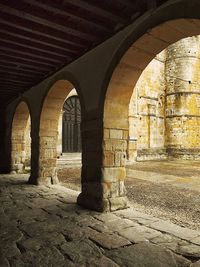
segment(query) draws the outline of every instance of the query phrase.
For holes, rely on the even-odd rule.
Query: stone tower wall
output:
[[[135,87],[129,106],[129,160],[138,160],[167,158],[167,156],[179,158],[190,158],[195,159],[200,157],[200,151],[199,147],[200,139],[200,76],[199,72],[200,68],[200,37],[191,37],[182,40],[170,46],[162,52],[153,60],[149,64],[140,77]]]
[[[166,146],[169,155],[174,157],[195,158],[200,158],[200,152],[199,146],[200,142],[200,37],[192,37],[190,38],[183,39],[175,44],[168,47],[166,51],[167,55],[165,72],[166,84]]]

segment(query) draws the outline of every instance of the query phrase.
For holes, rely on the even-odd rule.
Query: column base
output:
[[[31,175],[30,176],[28,182],[28,184],[34,185],[38,185],[38,182],[36,177]]]
[[[85,193],[80,193],[77,199],[77,204],[85,208],[93,210],[100,212],[106,212],[118,210],[123,209],[130,207],[128,199],[124,195],[123,197],[105,198],[106,199],[99,198],[95,198],[94,196],[83,194]]]
[[[39,185],[45,185],[47,186],[52,185],[59,184],[59,179],[58,181],[57,177],[51,178],[53,177],[41,177],[37,178],[30,176],[28,182],[28,184]]]

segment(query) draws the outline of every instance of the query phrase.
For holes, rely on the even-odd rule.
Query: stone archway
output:
[[[107,89],[104,107],[104,127],[103,150],[102,186],[103,190],[103,196],[104,202],[107,202],[110,210],[126,208],[128,204],[124,182],[126,175],[125,165],[127,156],[129,129],[129,121],[128,117],[129,111],[129,103],[135,86],[142,72],[145,68],[156,55],[171,44],[183,38],[200,34],[200,29],[195,20],[187,19],[180,19],[166,22],[150,30],[131,45],[129,49],[125,52],[120,61],[114,70],[109,84]]]
[[[57,164],[56,162],[57,176],[59,181],[63,186],[79,191],[81,190],[80,186],[81,168],[82,164],[81,163],[82,159],[81,146],[81,110],[80,101],[76,89],[73,89],[67,96],[65,100],[59,117],[58,128],[57,154]],[[74,98],[77,101],[74,104]]]
[[[78,132],[79,138],[78,143],[79,148],[78,151],[73,151],[76,152],[81,152],[81,138],[80,133],[81,115],[81,110],[80,101],[77,92],[75,88],[74,87],[67,96],[65,100],[62,108],[61,111],[59,118],[58,129],[58,134],[57,151],[57,157],[59,158],[64,154],[62,153],[69,152],[64,150],[66,149],[63,149],[63,134],[64,136],[63,129],[63,121],[65,113],[64,107],[66,102],[67,102],[69,98],[77,98],[79,103],[79,108],[78,106],[79,111],[77,115],[79,117],[75,119],[78,120]],[[74,117],[75,113],[74,116],[72,113],[72,117]],[[71,102],[70,105],[71,107]]]
[[[11,166],[12,171],[19,173],[22,173],[26,172],[30,170],[31,148],[31,140],[30,129],[31,125],[30,116],[29,110],[27,104],[24,102],[20,102],[17,107],[13,118],[12,126],[11,147],[12,147],[11,154],[12,161]]]
[[[199,66],[200,62],[199,58],[200,50],[200,35],[196,36],[185,38],[169,46],[155,57],[148,65],[142,73],[135,86],[129,106],[129,129],[128,156],[129,164],[136,161],[170,159],[199,159],[199,142],[200,144],[199,133],[200,129],[199,124],[200,123],[199,96],[200,92],[198,87],[199,81]]]
[[[58,150],[59,128],[60,119],[64,102],[70,92],[74,87],[71,83],[66,80],[59,80],[51,87],[44,101],[43,107],[41,112],[40,127],[39,135],[40,137],[40,145],[39,168],[39,183],[54,184],[58,182],[56,163],[57,163]]]

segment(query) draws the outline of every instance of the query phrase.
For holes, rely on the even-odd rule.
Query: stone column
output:
[[[1,109],[0,112],[0,151],[0,173],[10,173],[11,167],[11,142],[10,133],[7,128],[6,121],[6,111],[3,109]]]
[[[56,165],[57,161],[57,145],[58,133],[59,132],[48,129],[45,131],[41,131],[40,138],[40,144],[39,165],[39,177],[38,182],[41,184],[54,184],[58,183],[57,173],[57,169]]]
[[[24,131],[22,130],[16,134],[12,137],[12,170],[13,172],[22,173],[24,172],[25,164],[24,166],[26,156],[25,147],[25,140]]]
[[[39,123],[39,119],[34,118],[33,120],[32,118],[33,125],[31,125],[31,174],[28,183],[33,184],[38,184],[39,170],[39,133],[39,128],[38,130]],[[38,121],[38,126],[37,124]]]
[[[181,158],[190,158],[194,159],[199,157],[200,129],[200,83],[199,79],[200,59],[200,37],[191,37],[182,40],[172,45],[167,49],[166,72],[166,146],[170,156]]]
[[[99,211],[105,210],[105,205],[103,199],[103,189],[101,180],[102,176],[101,172],[102,164],[102,121],[97,119],[98,120],[91,120],[85,121],[84,119],[81,123],[81,128],[82,150],[82,166],[81,177],[82,191],[78,197],[77,201],[79,205],[83,206],[87,208]]]
[[[63,112],[64,114],[63,110],[61,110],[58,123],[58,134],[57,149],[57,157],[59,158],[62,154],[62,128],[63,116]]]
[[[129,104],[129,134],[128,147],[127,151],[128,155],[127,155],[129,163],[136,161],[137,155],[137,149],[138,129],[137,124],[138,126],[138,94],[137,87],[135,87]]]
[[[110,211],[127,207],[127,199],[125,196],[124,180],[126,175],[125,166],[124,168],[126,158],[125,151],[127,148],[127,138],[128,132],[126,131],[104,129],[104,141],[102,146],[103,134],[103,123],[101,119],[84,122],[82,122],[82,173],[81,177],[82,181],[82,191],[78,198],[77,203],[85,207],[99,211]]]
[[[129,205],[128,200],[126,196],[126,191],[124,183],[126,176],[126,170],[125,165],[127,160],[128,138],[128,130],[124,129],[113,129],[105,128],[104,131],[103,155],[102,179],[104,191],[104,195],[108,202],[109,208],[112,212],[114,210],[127,208]]]

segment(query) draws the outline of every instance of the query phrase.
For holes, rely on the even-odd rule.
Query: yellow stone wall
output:
[[[129,107],[129,159],[131,160],[142,158],[140,159],[145,159],[153,156],[154,157],[158,155],[158,149],[161,156],[161,151],[164,147],[165,143],[165,133],[164,129],[165,125],[164,117],[165,109],[165,79],[164,75],[165,67],[165,57],[166,51],[162,51],[154,60],[153,59],[143,72],[138,81],[134,89],[133,95],[132,95]],[[165,153],[162,154],[165,156]]]
[[[198,158],[200,139],[200,76],[199,72],[200,68],[200,37],[191,37],[182,40],[170,46],[162,52],[153,60],[150,63],[141,75],[134,89],[129,106],[129,131],[128,154],[129,160],[141,160],[157,158],[166,158],[166,156],[190,158]]]
[[[166,83],[166,147],[170,155],[178,157],[182,154],[185,158],[198,157],[200,140],[200,73],[199,75],[200,67],[200,37],[191,37],[182,40],[171,46],[166,50],[167,54],[166,67],[165,71]]]

